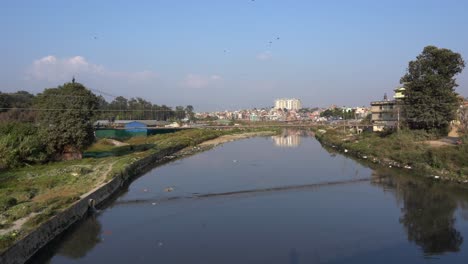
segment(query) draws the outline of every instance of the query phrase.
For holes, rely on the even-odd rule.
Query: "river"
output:
[[[468,234],[468,189],[410,175],[408,171],[397,169],[372,169],[366,164],[325,149],[306,131],[288,130],[282,136],[253,138],[231,142],[207,151],[157,167],[136,179],[117,197],[106,205],[97,213],[79,222],[34,257],[31,263],[265,263],[464,263],[468,260],[468,243],[463,240]]]

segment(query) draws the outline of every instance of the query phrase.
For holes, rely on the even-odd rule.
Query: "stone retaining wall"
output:
[[[175,153],[181,149],[170,149],[158,153],[152,154],[133,163],[128,165],[125,170],[121,172],[108,182],[103,185],[93,192],[84,197],[50,219],[42,224],[36,229],[28,234],[2,253],[0,255],[0,264],[21,264],[25,262],[47,244],[77,221],[84,217],[88,210],[88,200],[92,198],[97,206],[107,200],[121,188],[127,180],[134,176],[138,175],[154,165],[158,161],[164,157]]]

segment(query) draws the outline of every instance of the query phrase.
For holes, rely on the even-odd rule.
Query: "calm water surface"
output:
[[[464,239],[468,234],[468,190],[406,175],[400,170],[375,171],[351,159],[326,151],[315,139],[300,131],[287,131],[284,136],[247,139],[226,144],[209,151],[155,168],[133,182],[124,193],[97,214],[82,221],[32,259],[32,263],[271,263],[465,263],[468,259],[468,246]],[[173,188],[172,192],[165,192],[164,188]]]

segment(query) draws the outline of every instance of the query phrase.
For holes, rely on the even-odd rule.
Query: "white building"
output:
[[[281,98],[283,99],[279,99],[275,100],[275,109],[283,109],[285,108],[289,110],[298,110],[302,108],[302,105],[300,100],[298,99],[287,99]]]

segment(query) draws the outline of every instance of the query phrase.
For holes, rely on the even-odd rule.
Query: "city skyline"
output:
[[[218,111],[272,106],[274,98],[300,98],[304,107],[337,105],[364,106],[390,92],[399,85],[399,80],[404,74],[409,61],[415,59],[428,44],[450,49],[468,59],[468,36],[464,33],[468,18],[465,14],[468,3],[457,1],[359,1],[351,3],[313,3],[309,1],[205,1],[181,3],[169,1],[142,1],[137,4],[106,1],[68,3],[59,1],[23,2],[6,2],[0,12],[0,27],[4,35],[0,48],[3,59],[0,63],[0,92],[11,92],[22,90],[37,93],[46,88],[55,87],[71,80],[73,76],[87,87],[100,90],[115,96],[142,97],[156,104],[177,105],[193,105],[197,111]],[[460,86],[455,91],[468,98],[468,74],[466,70],[456,78]]]

